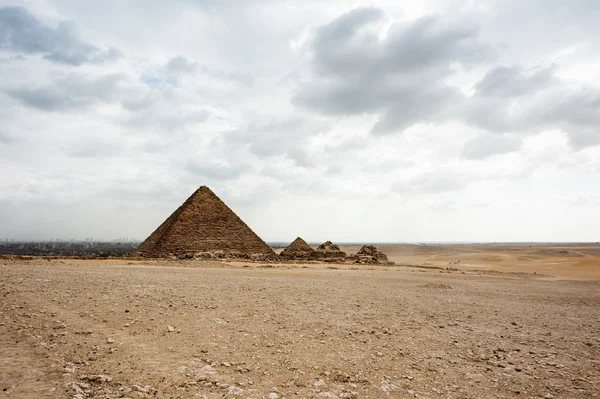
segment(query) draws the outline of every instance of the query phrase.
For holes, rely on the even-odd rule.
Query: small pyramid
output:
[[[308,259],[314,251],[301,237],[297,237],[290,245],[281,252],[279,256],[283,258],[290,259]]]
[[[257,235],[222,201],[207,186],[202,186],[197,190],[172,214],[138,247],[136,252],[141,256],[154,257],[164,257],[169,256],[190,257],[197,254],[216,253],[226,257],[235,257],[265,259],[275,259],[277,254]]]
[[[341,250],[338,245],[334,244],[330,241],[326,241],[326,242],[318,246],[315,252],[316,257],[320,259],[321,258],[329,259],[332,258],[346,258],[346,253]]]
[[[367,259],[371,258],[375,262],[388,262],[388,258],[384,253],[379,251],[376,246],[370,245],[363,245],[359,251],[357,252],[356,257],[361,258]]]

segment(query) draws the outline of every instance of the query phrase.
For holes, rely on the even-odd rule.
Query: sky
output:
[[[299,235],[309,242],[540,241],[600,241],[600,2],[593,0],[510,0],[338,1],[103,0],[0,0],[0,237],[29,240],[132,237],[144,239],[201,185],[207,185],[266,241],[290,241]]]

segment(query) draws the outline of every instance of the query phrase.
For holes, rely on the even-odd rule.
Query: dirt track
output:
[[[151,264],[129,264],[125,261],[0,261],[0,398],[105,398],[128,397],[189,398],[503,398],[586,398],[600,396],[600,281],[555,281],[528,276],[490,275],[399,267],[388,270],[329,269],[322,265],[261,267],[205,262]]]

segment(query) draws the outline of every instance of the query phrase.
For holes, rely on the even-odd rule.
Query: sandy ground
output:
[[[484,267],[471,267],[477,257],[472,249],[453,250],[444,256],[434,250],[408,252],[387,247],[389,255],[418,267],[428,263],[437,268],[301,264],[281,265],[235,262],[212,262],[41,260],[0,260],[0,398],[339,398],[600,398],[600,282],[579,262],[571,281],[563,269],[524,264],[540,272],[534,276],[510,265],[510,259],[534,255],[523,248],[523,254],[495,248],[505,261],[486,261]],[[490,264],[512,273],[496,273]],[[552,257],[567,258],[566,254],[552,252]],[[554,276],[547,271],[559,270]]]
[[[543,274],[557,278],[587,280],[600,280],[600,244],[583,243],[585,244],[481,244],[455,245],[416,245],[400,244],[379,246],[380,250],[386,254],[390,260],[402,265],[414,265],[440,267],[444,268],[451,267],[463,270],[481,270],[520,273]],[[358,251],[359,246],[344,246],[343,250],[350,254]]]

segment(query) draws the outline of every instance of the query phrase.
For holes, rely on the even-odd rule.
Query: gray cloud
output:
[[[553,68],[538,68],[528,73],[518,66],[511,68],[496,68],[491,71],[476,85],[477,91],[469,100],[465,120],[469,123],[492,132],[501,133],[511,132],[526,135],[535,134],[544,129],[557,129],[566,133],[573,148],[579,149],[600,144],[600,87],[582,87],[558,78],[553,73]]]
[[[376,134],[387,134],[403,130],[420,121],[440,121],[450,117],[453,108],[465,100],[459,90],[447,85],[444,81],[451,73],[450,63],[469,65],[482,62],[493,54],[490,48],[478,42],[476,29],[468,26],[446,25],[437,17],[424,17],[406,24],[396,23],[387,31],[384,38],[380,38],[380,30],[384,23],[384,14],[379,10],[371,8],[359,8],[345,14],[317,30],[311,43],[313,75],[311,81],[304,83],[292,99],[293,104],[321,113],[332,115],[352,115],[366,113],[374,113],[382,115],[372,131]]]
[[[123,74],[109,74],[96,77],[77,73],[68,73],[57,77],[51,83],[37,86],[22,86],[3,89],[5,93],[25,106],[48,112],[59,112],[74,111],[102,103],[120,105],[124,112],[116,114],[113,119],[117,124],[140,129],[156,129],[171,130],[206,121],[211,113],[199,105],[190,102],[190,98],[182,95],[182,90],[170,87],[161,89],[157,88],[151,88],[134,81],[130,76]]]
[[[21,61],[26,59],[27,58],[23,56],[19,54],[20,55],[16,55],[5,57],[0,57],[0,64],[8,63],[16,61]],[[0,50],[2,47],[3,46],[0,46]]]
[[[118,74],[105,75],[97,78],[90,78],[86,76],[74,73],[70,73],[56,78],[53,83],[34,87],[23,86],[16,88],[10,88],[4,89],[5,93],[22,103],[23,105],[45,111],[62,111],[84,107],[99,102],[109,102],[114,100],[118,95],[117,89],[119,85],[124,79],[124,75]]]
[[[0,11],[0,49],[7,49],[15,52],[27,54],[41,54],[45,59],[55,62],[75,66],[87,63],[101,63],[122,57],[121,52],[115,48],[99,48],[83,41],[78,37],[73,25],[62,21],[56,28],[48,27],[38,20],[26,9],[22,7],[2,7]]]
[[[394,93],[409,101],[402,103],[396,102],[387,107],[371,130],[371,133],[378,135],[383,135],[398,131],[402,132],[414,124],[422,122],[438,122],[450,118],[458,107],[464,103],[465,99],[464,95],[458,90],[451,87],[440,85],[432,85],[429,87],[415,88],[411,91]]]
[[[396,23],[382,36],[385,19],[384,12],[374,8],[358,8],[317,29],[308,46],[310,52],[312,72],[308,81],[302,82],[292,99],[294,105],[323,114],[347,116],[366,114],[379,115],[370,133],[381,135],[404,131],[417,123],[441,123],[447,121],[459,121],[496,133],[535,134],[545,129],[559,129],[566,133],[573,148],[579,149],[599,144],[600,108],[600,87],[579,88],[556,76],[558,65],[548,65],[526,68],[520,65],[492,67],[474,87],[476,93],[468,98],[459,89],[448,84],[447,80],[452,74],[452,65],[481,65],[493,59],[494,53],[491,47],[478,41],[478,30],[468,25],[446,23],[437,17],[424,17],[408,23]],[[483,142],[472,142],[464,149],[463,156],[471,158],[490,155],[514,149],[517,144],[504,139],[495,139],[496,149],[486,149]]]
[[[186,57],[181,55],[179,55],[170,59],[165,65],[164,70],[169,74],[174,74],[189,73],[194,71],[197,68],[198,64],[191,61]]]
[[[569,133],[569,142],[571,146],[575,149],[579,150],[595,146],[600,145],[600,129],[591,129],[587,130],[583,130]]]
[[[555,66],[541,66],[528,71],[518,65],[513,67],[496,67],[486,73],[482,80],[477,83],[475,87],[477,95],[485,96],[508,97],[514,97],[524,95],[532,95],[556,83],[558,79],[554,77]]]
[[[495,135],[485,133],[467,142],[464,146],[461,155],[464,158],[472,160],[481,160],[491,156],[513,152],[518,150],[521,145],[521,140],[515,137],[504,135]]]
[[[339,17],[318,30],[313,41],[314,64],[319,73],[334,76],[359,76],[375,78],[379,75],[384,78],[394,75],[416,72],[421,75],[424,70],[448,71],[448,64],[452,62],[469,63],[482,61],[490,55],[489,48],[477,42],[477,30],[472,26],[444,25],[438,17],[423,17],[407,24],[395,23],[388,29],[383,40],[379,36],[384,16],[381,10],[370,8],[358,8]]]

